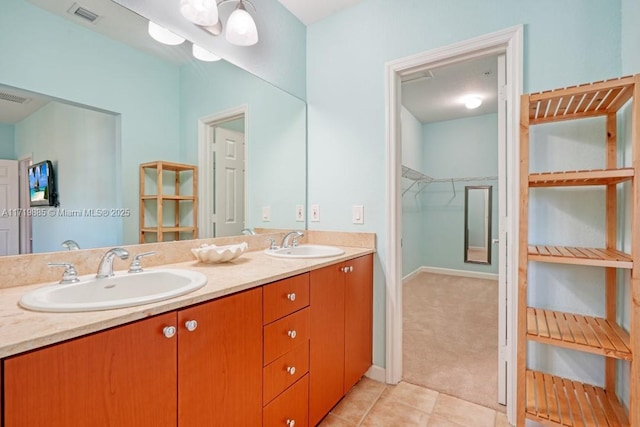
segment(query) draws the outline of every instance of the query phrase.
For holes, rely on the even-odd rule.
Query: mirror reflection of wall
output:
[[[464,257],[464,262],[468,263],[491,264],[491,234],[492,212],[492,186],[465,186],[465,217],[464,226],[465,234]]]
[[[30,154],[33,161],[53,160],[58,176],[61,208],[121,208],[130,210],[130,216],[110,218],[39,219],[33,223],[33,248],[35,252],[60,250],[61,242],[72,238],[83,248],[136,243],[138,238],[138,166],[156,159],[198,165],[198,123],[201,118],[238,106],[246,106],[248,113],[247,190],[245,227],[306,228],[295,220],[295,206],[306,201],[306,106],[303,101],[224,61],[202,63],[185,56],[155,55],[110,38],[74,21],[78,18],[65,13],[73,1],[59,0],[61,13],[56,15],[25,0],[5,0],[0,18],[0,50],[7,61],[0,69],[0,84],[9,89],[23,89],[34,94],[46,95],[45,105],[35,112],[36,116],[12,122],[0,120],[0,158],[19,160]],[[147,21],[110,1],[103,2],[119,9],[120,16],[103,16],[94,26],[113,24],[114,20],[139,20],[146,32]],[[261,206],[271,206],[272,220],[265,224],[261,219]],[[153,48],[159,51],[168,47],[159,45]]]

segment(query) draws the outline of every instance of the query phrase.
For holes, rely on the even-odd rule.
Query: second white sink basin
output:
[[[206,276],[201,273],[189,270],[169,269],[146,270],[139,273],[117,273],[113,277],[98,279],[93,276],[85,276],[80,282],[68,284],[54,284],[41,287],[29,292],[22,297],[19,302],[21,306],[30,310],[52,312],[72,312],[104,310],[134,306],[165,300],[192,292],[204,286],[207,282]]]
[[[330,246],[309,244],[305,244],[297,246],[285,248],[271,249],[266,249],[264,252],[270,256],[286,258],[319,258],[336,256],[344,254],[345,251],[339,248]]]

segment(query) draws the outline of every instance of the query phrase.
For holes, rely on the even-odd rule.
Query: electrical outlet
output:
[[[319,222],[320,220],[320,216],[319,205],[315,204],[313,205],[311,205],[311,221],[314,222]]]
[[[262,207],[262,221],[266,222],[270,221],[270,207],[266,206],[268,207]]]
[[[304,206],[302,205],[296,205],[296,221],[299,222],[304,222]]]
[[[355,224],[364,224],[363,210],[363,205],[353,205],[352,208],[352,223]]]

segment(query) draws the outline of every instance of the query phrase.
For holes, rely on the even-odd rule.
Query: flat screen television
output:
[[[30,202],[30,206],[58,206],[54,172],[52,161],[46,160],[29,166],[28,171]]]

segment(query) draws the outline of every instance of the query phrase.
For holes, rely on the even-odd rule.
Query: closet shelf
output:
[[[531,94],[529,98],[529,124],[533,124],[605,115],[616,112],[632,97],[634,89],[634,75],[620,78],[583,85]]]
[[[588,186],[618,184],[619,183],[632,180],[634,176],[634,168],[624,168],[622,169],[610,169],[588,170],[557,172],[533,173],[529,175],[529,187],[550,187],[573,186]]]
[[[156,227],[146,227],[141,229],[142,232],[155,233],[164,233],[171,232],[178,233],[182,232],[187,233],[195,233],[197,227],[189,226],[179,226],[175,227],[169,226],[165,226],[160,228]]]
[[[527,339],[543,343],[630,361],[632,357],[630,346],[630,335],[614,322],[610,322],[606,319],[548,310],[537,308],[527,307]]]
[[[141,196],[142,201],[143,200],[154,200],[161,199],[166,200],[189,201],[193,201],[195,200],[197,196],[174,195],[168,195],[164,194],[162,195],[145,195]]]
[[[629,421],[622,406],[614,394],[609,393],[602,388],[566,379],[537,371],[526,370],[526,417],[546,425],[581,426],[594,427],[598,426],[619,427],[629,427]]]
[[[633,268],[633,261],[630,255],[614,249],[594,248],[559,246],[528,245],[528,260],[533,261],[590,266],[622,268],[629,269]]]

